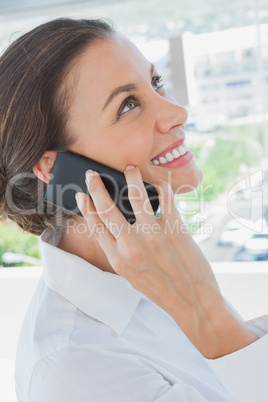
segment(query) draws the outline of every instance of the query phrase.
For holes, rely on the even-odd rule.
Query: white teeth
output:
[[[187,152],[183,146],[181,146],[183,145],[179,146],[178,151],[179,149],[180,154],[183,155]]]
[[[169,162],[174,160],[174,158],[172,154],[171,153],[167,153],[165,156],[166,160],[169,161]]]
[[[165,157],[162,156],[149,162],[152,164],[157,165],[165,164],[174,160],[185,154],[189,149],[185,144],[173,149],[165,155]]]
[[[177,149],[174,149],[172,152],[174,158],[178,158],[180,155],[180,154]]]
[[[167,161],[166,158],[161,156],[159,159],[160,164],[164,164],[168,162]]]

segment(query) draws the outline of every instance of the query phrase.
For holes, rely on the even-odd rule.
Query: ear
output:
[[[35,175],[41,180],[48,184],[50,179],[51,173],[56,159],[57,153],[57,151],[46,151],[43,155],[41,159],[39,161],[32,169]]]

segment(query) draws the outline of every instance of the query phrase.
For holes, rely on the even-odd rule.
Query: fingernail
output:
[[[125,171],[133,169],[136,167],[132,165],[128,165],[125,170],[127,170]]]
[[[84,200],[83,194],[78,192],[75,194],[75,197],[79,208],[82,208]]]
[[[94,171],[90,169],[86,171],[86,181],[89,182],[90,182],[93,177],[94,173]]]

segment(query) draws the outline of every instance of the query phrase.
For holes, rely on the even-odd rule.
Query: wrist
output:
[[[259,337],[242,321],[238,318],[225,301],[220,293],[210,289],[210,291],[202,292],[204,296],[200,297],[196,300],[196,305],[189,305],[176,309],[176,303],[173,304],[170,314],[175,320],[188,338],[201,353],[208,359],[216,359],[236,351],[245,347],[259,339]],[[180,299],[176,302],[180,303]]]
[[[249,345],[260,338],[248,327],[246,323],[237,316],[223,298],[212,312],[210,325],[203,327],[203,336],[207,335],[211,342],[211,346],[204,342],[200,345],[202,354],[209,359],[216,359],[241,349]]]

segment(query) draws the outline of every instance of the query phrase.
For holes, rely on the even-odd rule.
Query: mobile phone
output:
[[[72,213],[82,216],[76,202],[75,196],[76,192],[83,192],[90,196],[85,180],[85,173],[89,168],[98,172],[112,200],[130,224],[135,223],[136,218],[128,198],[128,187],[124,173],[79,154],[69,151],[58,152],[47,188],[45,196],[45,201],[60,207]],[[159,198],[155,187],[151,184],[143,182],[148,195],[148,198],[155,215],[159,206]]]

